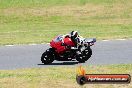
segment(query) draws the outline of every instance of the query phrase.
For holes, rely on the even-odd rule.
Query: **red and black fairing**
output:
[[[72,38],[66,37],[67,38],[63,38],[61,37],[63,36],[59,36],[55,37],[50,43],[50,46],[53,48],[55,48],[57,53],[61,54],[68,50],[65,46],[62,45],[62,44],[63,42],[66,46],[67,45],[72,47],[75,46],[75,45],[71,39]],[[63,40],[63,41],[62,43],[62,38]]]

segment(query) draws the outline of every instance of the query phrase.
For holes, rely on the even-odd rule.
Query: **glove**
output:
[[[61,46],[65,46],[65,44],[63,43],[61,43]]]
[[[67,45],[66,48],[67,49],[71,49],[71,46]]]

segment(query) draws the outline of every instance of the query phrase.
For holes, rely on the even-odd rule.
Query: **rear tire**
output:
[[[47,49],[49,50],[45,50],[47,51],[42,54],[41,59],[42,63],[47,64],[49,64],[53,62],[55,58],[54,54],[52,50],[53,49]]]
[[[80,63],[84,63],[86,61],[91,57],[92,53],[92,49],[90,48],[88,48],[80,54],[76,55],[76,60],[80,62]]]

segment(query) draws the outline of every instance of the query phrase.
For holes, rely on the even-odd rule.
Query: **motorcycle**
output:
[[[77,47],[75,47],[75,45],[73,41],[72,42],[71,38],[67,37],[68,38],[63,38],[63,35],[58,35],[60,36],[55,37],[50,43],[51,48],[48,49],[42,54],[41,59],[42,63],[46,64],[50,64],[51,63],[55,60],[60,61],[71,61],[76,59],[79,63],[83,63],[89,59],[91,57],[92,53],[92,49],[89,47],[95,44],[94,43],[96,42],[96,39],[94,38],[77,38]]]

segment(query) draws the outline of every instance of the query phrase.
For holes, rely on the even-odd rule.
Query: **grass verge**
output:
[[[132,38],[132,9],[131,0],[100,0],[27,0],[0,0],[0,45],[13,44],[19,44],[38,43],[42,43],[49,42],[55,36],[59,34],[64,34],[68,33],[73,30],[75,30],[79,31],[82,36],[87,37],[95,37],[99,40],[106,39],[130,38]]]
[[[132,83],[128,84],[87,84],[83,86],[81,86],[77,84],[75,79],[76,75],[76,70],[77,68],[73,66],[74,67],[64,66],[57,67],[59,66],[56,67],[40,68],[22,69],[14,70],[0,70],[0,88],[81,88],[103,88],[130,88],[132,87]],[[92,74],[128,74],[132,75],[132,64],[122,64],[118,65],[95,65],[83,66],[83,67],[86,71],[86,73]]]

